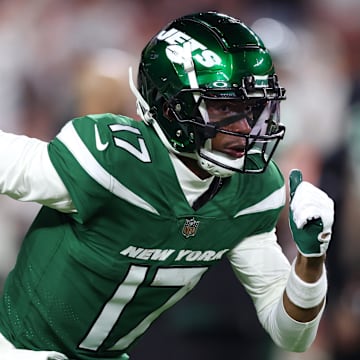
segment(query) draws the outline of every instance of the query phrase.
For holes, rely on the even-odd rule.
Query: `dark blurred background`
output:
[[[305,354],[293,354],[279,350],[273,345],[257,321],[251,302],[225,262],[211,271],[194,291],[156,322],[150,332],[141,339],[132,353],[132,359],[189,360],[249,359],[254,360],[360,360],[360,63],[360,0],[257,0],[196,0],[152,0],[0,0],[0,129],[50,140],[65,122],[76,116],[89,113],[112,112],[136,117],[135,100],[128,88],[128,68],[131,64],[136,72],[141,50],[151,37],[174,18],[189,13],[206,10],[214,10],[238,17],[258,33],[272,52],[281,83],[287,88],[287,99],[282,106],[282,121],[287,127],[286,137],[275,157],[286,177],[291,168],[301,168],[305,178],[328,192],[336,200],[336,222],[327,260],[329,283],[328,304],[315,344]],[[21,204],[2,196],[0,200],[0,289],[8,272],[13,266],[23,235],[39,208],[37,204]],[[279,241],[290,260],[296,255],[289,231],[285,209],[278,228]]]

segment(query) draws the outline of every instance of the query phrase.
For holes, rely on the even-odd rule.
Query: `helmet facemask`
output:
[[[213,175],[224,177],[232,175],[236,172],[259,173],[265,170],[279,142],[284,137],[285,127],[280,123],[279,112],[280,100],[267,100],[263,97],[258,99],[251,98],[244,100],[243,96],[234,96],[234,89],[230,91],[223,89],[219,91],[205,91],[201,89],[193,90],[186,89],[166,103],[167,116],[187,129],[187,135],[194,140],[195,154],[201,167]],[[213,149],[212,140],[218,133],[243,139],[243,157],[237,158]],[[225,117],[217,121],[212,121],[207,109],[215,102],[219,103],[238,104],[242,105],[243,110]],[[251,129],[249,133],[236,132],[228,129],[234,122],[246,120]],[[197,100],[191,111],[187,110],[191,115],[187,117],[182,105],[190,102],[181,99],[188,97],[192,93],[197,95]],[[259,161],[254,167],[251,163],[251,154],[261,158],[262,163],[259,167]],[[177,134],[181,136],[183,131],[179,130]]]

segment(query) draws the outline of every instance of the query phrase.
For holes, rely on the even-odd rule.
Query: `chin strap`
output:
[[[142,96],[141,94],[135,85],[133,79],[132,67],[130,65],[129,70],[129,85],[132,92],[135,96],[137,101],[136,100],[136,105],[137,113],[144,121],[148,125],[153,123],[154,119],[150,111],[150,106]]]

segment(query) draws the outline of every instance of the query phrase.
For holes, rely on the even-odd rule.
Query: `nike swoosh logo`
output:
[[[97,150],[102,151],[103,151],[108,147],[109,143],[110,142],[105,142],[104,144],[101,140],[99,132],[97,125],[98,124],[94,124],[95,134],[95,142]]]

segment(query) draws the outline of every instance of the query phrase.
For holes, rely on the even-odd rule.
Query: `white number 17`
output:
[[[145,143],[144,139],[140,137],[137,138],[139,145],[140,149],[137,149],[135,146],[128,142],[115,136],[114,137],[114,141],[116,146],[122,148],[127,151],[133,155],[138,159],[143,162],[149,162],[151,161],[149,153]],[[115,132],[122,131],[127,131],[133,133],[137,135],[141,135],[140,130],[134,127],[126,125],[118,124],[114,124],[109,126],[111,131]]]
[[[78,347],[95,351],[101,346],[106,339],[127,305],[129,305],[136,295],[138,287],[144,282],[149,268],[145,266],[132,265],[124,281],[118,287],[112,298],[106,303],[92,327],[85,338]],[[160,304],[156,310],[150,313],[132,330],[126,335],[118,340],[109,350],[121,350],[125,349],[137,338],[146,331],[151,324],[159,315],[178,301],[190,291],[197,283],[208,268],[206,267],[199,267],[193,268],[180,267],[176,268],[159,268],[150,286],[155,287],[179,287],[180,289],[171,296],[164,304]]]

